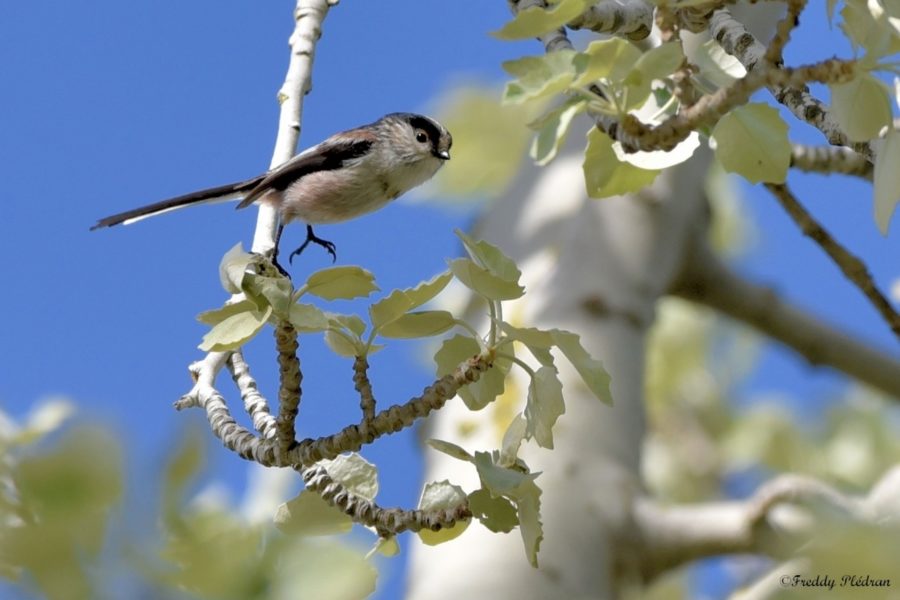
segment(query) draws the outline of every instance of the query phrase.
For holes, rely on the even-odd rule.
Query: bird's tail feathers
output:
[[[214,203],[237,199],[243,196],[260,182],[263,176],[259,176],[249,180],[214,187],[171,198],[100,219],[92,226],[91,230],[123,224],[130,224],[149,217],[154,216],[196,204]]]

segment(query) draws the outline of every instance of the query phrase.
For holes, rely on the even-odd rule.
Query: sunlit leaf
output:
[[[583,167],[587,192],[591,198],[603,198],[638,191],[651,184],[660,171],[641,169],[630,164],[619,161],[612,147],[612,140],[604,133],[596,128],[592,128],[588,134],[588,143],[585,155]]]
[[[900,203],[900,131],[892,130],[887,135],[880,146],[874,168],[873,180],[875,201],[875,220],[882,234],[887,235],[890,220],[899,201]]]
[[[290,307],[288,318],[292,326],[299,332],[310,332],[323,331],[329,327],[329,321],[327,315],[315,306],[308,304],[294,303]]]
[[[631,43],[620,38],[611,38],[604,40],[596,40],[590,43],[583,53],[576,56],[573,60],[577,73],[574,85],[579,86],[584,86],[601,79],[618,82],[624,79],[642,55],[641,51]]]
[[[197,320],[208,325],[216,325],[229,317],[247,311],[256,311],[257,305],[249,300],[243,300],[232,304],[227,304],[220,308],[207,311],[201,313],[197,316]]]
[[[236,349],[254,337],[265,325],[272,312],[272,308],[268,307],[263,311],[258,310],[241,312],[226,318],[217,324],[204,336],[199,348],[204,351],[224,351]]]
[[[397,319],[405,313],[431,300],[443,290],[452,278],[451,274],[445,271],[429,280],[421,283],[412,288],[392,291],[387,297],[370,306],[369,312],[373,327],[379,328]]]
[[[530,155],[538,165],[543,166],[552,161],[557,155],[568,134],[570,125],[575,116],[584,111],[587,106],[587,101],[577,98],[568,100],[562,105],[558,107],[542,118],[540,128],[531,146]]]
[[[555,345],[560,349],[579,374],[590,391],[599,399],[608,404],[613,403],[609,388],[610,377],[600,361],[592,358],[582,345],[578,335],[564,330],[552,330]]]
[[[454,508],[467,501],[465,492],[459,487],[446,481],[436,482],[426,484],[419,502],[418,509],[423,510],[438,510]],[[451,540],[462,534],[468,526],[469,520],[459,520],[451,527],[445,527],[435,531],[423,529],[416,533],[425,545],[437,545]]]
[[[447,311],[438,310],[407,313],[385,325],[380,330],[380,334],[385,337],[392,338],[418,338],[438,335],[447,331],[456,325],[456,321],[453,315]]]
[[[517,461],[518,452],[522,442],[526,436],[528,425],[524,416],[520,413],[514,417],[507,428],[502,440],[498,464],[508,467],[515,465]]]
[[[751,103],[737,108],[724,115],[716,125],[711,135],[715,143],[716,156],[727,171],[740,174],[752,183],[764,182],[781,183],[785,181],[790,163],[791,147],[787,134],[787,126],[778,113],[777,109],[765,104]]]
[[[377,468],[355,452],[341,455],[332,460],[323,460],[316,464],[324,466],[330,477],[356,495],[369,500],[374,499],[378,491]]]
[[[526,57],[502,63],[503,68],[517,79],[507,83],[503,95],[504,102],[515,104],[555,95],[566,90],[572,82],[575,76],[575,68],[572,62],[575,52],[568,50],[561,50],[536,57]]]
[[[350,517],[328,503],[317,493],[304,489],[298,496],[287,502],[279,505],[274,516],[274,524],[284,533],[293,535],[310,536],[324,536],[345,533],[351,530],[353,522]]]
[[[353,358],[360,354],[361,349],[355,341],[348,340],[344,335],[332,330],[325,331],[324,338],[327,346],[335,353],[340,356]]]
[[[865,141],[877,137],[882,128],[891,124],[892,118],[891,103],[888,89],[882,82],[870,74],[862,73],[849,82],[842,84],[831,84],[832,102],[832,111],[838,123],[850,140],[857,141]]]
[[[527,423],[526,432],[528,437],[533,437],[540,447],[552,449],[553,445],[552,429],[559,417],[565,412],[565,407],[562,392],[562,385],[553,367],[542,366],[535,373],[530,382],[524,415]]]
[[[374,282],[374,276],[367,270],[357,266],[339,266],[321,270],[311,275],[306,282],[307,291],[317,296],[328,300],[341,299],[349,299],[368,296],[372,292],[379,289]]]
[[[700,75],[718,87],[725,87],[730,85],[746,75],[746,69],[737,58],[727,53],[717,41],[709,40],[699,47],[694,57],[694,63],[699,69]]]
[[[476,262],[484,267],[492,274],[508,282],[517,284],[521,276],[521,272],[512,259],[508,257],[497,247],[483,240],[475,240],[459,229],[455,229],[454,233],[462,240],[467,251]]]
[[[231,294],[236,294],[242,292],[242,286],[243,278],[248,266],[254,259],[253,255],[243,251],[242,245],[238,243],[227,252],[221,260],[219,270],[220,280],[224,289]]]
[[[468,288],[489,299],[496,300],[508,300],[521,297],[524,293],[524,288],[517,283],[509,281],[494,274],[478,265],[468,258],[459,258],[448,262],[451,271],[456,278]]]
[[[443,440],[433,439],[427,439],[425,443],[435,449],[456,459],[471,462],[475,459],[462,447],[452,443]]]
[[[586,10],[591,0],[561,0],[557,5],[546,8],[535,6],[520,10],[512,20],[504,25],[501,29],[491,33],[495,37],[505,40],[517,40],[537,37],[560,27],[573,20]]]

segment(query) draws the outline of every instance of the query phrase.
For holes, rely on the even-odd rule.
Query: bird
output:
[[[279,220],[271,261],[283,274],[288,275],[278,262],[279,244],[284,226],[293,221],[303,221],[308,229],[305,242],[289,255],[289,263],[311,243],[321,246],[336,260],[336,244],[315,235],[313,225],[336,223],[352,219],[376,210],[413,188],[429,180],[449,159],[453,140],[448,130],[435,119],[416,113],[398,112],[387,114],[372,123],[337,133],[300,153],[281,165],[250,179],[200,190],[99,219],[90,230],[127,224],[188,206],[239,199],[238,210],[256,203],[269,203],[277,209]]]

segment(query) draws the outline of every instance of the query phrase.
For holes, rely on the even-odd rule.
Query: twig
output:
[[[363,415],[360,425],[360,430],[362,435],[367,438],[371,435],[370,428],[375,417],[376,402],[368,375],[368,363],[365,357],[356,357],[353,367],[354,373],[353,379],[356,391],[360,394],[360,405]]]
[[[573,29],[588,29],[598,33],[619,35],[633,41],[645,39],[650,34],[653,21],[653,6],[644,0],[600,0],[567,25]]]
[[[701,236],[697,237],[683,261],[682,270],[670,287],[670,293],[710,307],[753,327],[766,336],[781,342],[801,355],[812,365],[826,365],[839,370],[900,400],[900,360],[876,349],[845,333],[813,317],[807,312],[789,304],[770,288],[744,280],[724,265],[712,252]]]
[[[859,288],[884,319],[898,338],[900,338],[900,317],[888,300],[876,286],[865,264],[857,257],[849,252],[824,229],[800,203],[786,185],[765,184],[805,234],[816,242],[835,262],[847,278]]]
[[[282,321],[277,324],[274,332],[278,357],[280,384],[278,396],[279,400],[279,412],[275,427],[276,431],[276,439],[282,453],[288,451],[296,441],[295,436],[295,421],[298,413],[301,394],[302,375],[297,351],[298,346],[297,331],[288,321]]]
[[[783,50],[790,39],[791,32],[799,25],[799,15],[806,6],[807,0],[787,0],[787,12],[784,18],[780,20],[776,27],[776,31],[766,51],[764,58],[769,64],[777,67],[783,64]]]
[[[868,143],[851,142],[834,119],[823,102],[811,95],[804,82],[774,82],[767,87],[778,102],[786,106],[794,116],[819,129],[830,144],[838,146],[848,146],[874,163],[875,152]],[[761,64],[765,65],[766,48],[746,28],[743,24],[733,18],[727,9],[718,9],[712,14],[709,23],[710,34],[727,53],[738,59],[749,72],[756,70]]]
[[[832,174],[836,173],[855,176],[871,181],[873,176],[873,164],[860,154],[848,148],[839,146],[811,146],[799,144],[792,144],[791,159],[791,167],[802,171],[826,174]]]
[[[452,526],[458,521],[471,518],[472,514],[465,502],[453,508],[427,511],[421,510],[386,509],[379,506],[373,501],[355,495],[333,480],[323,466],[316,466],[301,471],[307,489],[317,492],[327,502],[352,518],[354,522],[375,528],[380,537],[391,537],[408,530],[413,532],[425,529],[435,531]]]
[[[231,353],[228,365],[233,379],[241,394],[245,410],[250,416],[254,426],[262,439],[272,439],[275,435],[275,427],[276,419],[271,414],[267,401],[259,392],[256,382],[250,374],[249,367],[243,358],[241,350]]]

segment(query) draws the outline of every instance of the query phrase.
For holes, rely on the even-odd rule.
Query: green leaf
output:
[[[316,464],[324,466],[330,477],[352,493],[368,500],[373,500],[378,493],[377,468],[357,453],[352,453],[341,455],[332,460],[322,460]]]
[[[204,351],[226,351],[238,348],[254,337],[263,327],[272,313],[272,308],[268,307],[264,310],[244,311],[226,318],[217,324],[204,336],[199,348]]]
[[[469,507],[475,517],[486,527],[491,531],[498,533],[507,533],[519,524],[516,507],[504,497],[494,497],[486,490],[480,489],[468,495]]]
[[[876,138],[883,127],[890,125],[892,121],[891,102],[887,87],[879,80],[870,74],[862,73],[847,83],[829,85],[832,96],[832,111],[840,127],[852,141],[864,141]]]
[[[693,58],[695,64],[699,69],[699,74],[717,87],[726,87],[746,75],[746,69],[738,59],[724,51],[720,44],[714,40],[709,40],[701,45]]]
[[[562,384],[558,378],[555,368],[542,365],[535,373],[529,386],[527,401],[524,413],[527,425],[526,430],[527,437],[535,439],[539,446],[549,449],[553,448],[552,428],[558,419],[565,411],[565,407],[562,392]]]
[[[279,530],[286,534],[306,536],[322,536],[335,535],[349,532],[352,528],[353,522],[350,517],[328,503],[319,494],[304,489],[298,496],[291,500],[278,506],[274,516],[274,523]]]
[[[612,399],[609,388],[610,377],[604,368],[601,362],[591,357],[589,353],[582,346],[578,335],[567,331],[554,329],[552,333],[555,344],[563,353],[580,375],[590,391],[599,399],[608,404],[612,404]]]
[[[419,502],[418,509],[423,510],[441,510],[454,508],[467,501],[466,493],[459,487],[446,481],[436,482],[426,484]],[[459,520],[452,527],[442,528],[437,531],[433,531],[429,529],[421,529],[417,534],[425,545],[435,545],[449,541],[461,535],[470,523],[466,520]]]
[[[361,337],[365,331],[367,326],[365,322],[358,316],[354,314],[348,315],[332,313],[326,313],[326,315],[329,319],[331,324],[338,328],[344,328],[348,330],[357,337]]]
[[[509,467],[517,464],[518,452],[527,431],[527,422],[521,413],[516,415],[510,423],[503,437],[498,463],[502,466]]]
[[[510,338],[518,341],[525,345],[531,353],[542,365],[551,366],[555,363],[550,350],[554,344],[552,333],[551,331],[544,331],[534,328],[518,328],[508,323],[504,322],[500,324],[503,332]]]
[[[584,111],[587,106],[587,102],[579,98],[572,98],[567,101],[540,119],[541,124],[537,135],[534,139],[530,149],[530,155],[539,166],[544,166],[554,159],[567,136],[570,125],[575,116]]]
[[[476,411],[485,407],[505,390],[505,379],[511,365],[511,360],[497,357],[494,362],[493,367],[482,374],[478,380],[459,389],[458,394],[470,410]],[[437,375],[441,377],[451,373],[462,363],[471,358],[480,354],[481,348],[473,338],[461,335],[457,335],[444,341],[434,357],[437,367]]]
[[[448,262],[451,271],[456,278],[468,288],[485,297],[492,300],[508,300],[521,297],[524,293],[524,288],[515,282],[509,281],[488,271],[467,258],[460,258]]]
[[[541,491],[534,481],[539,474],[534,474],[515,469],[505,468],[495,464],[492,455],[485,452],[477,452],[475,456],[475,464],[483,487],[494,497],[503,496],[513,501],[516,506],[521,536],[522,536],[526,554],[532,566],[537,567],[537,555],[543,536],[539,512]]]
[[[596,40],[590,43],[584,52],[573,58],[573,62],[577,75],[573,85],[581,87],[586,86],[601,79],[614,83],[622,81],[628,74],[642,55],[641,51],[631,43],[620,38],[612,38],[605,40]]]
[[[311,275],[306,282],[306,291],[327,300],[344,299],[349,299],[368,296],[370,293],[379,289],[374,282],[374,276],[367,270],[357,266],[339,266],[321,270]]]
[[[224,289],[231,294],[237,294],[241,292],[244,275],[250,263],[254,261],[254,256],[243,251],[242,246],[239,242],[227,252],[221,260],[219,270],[220,280]]]
[[[328,347],[339,356],[355,358],[362,353],[361,344],[358,339],[353,341],[348,340],[345,336],[332,330],[325,331],[324,339]]]
[[[900,49],[900,39],[897,34],[900,24],[885,13],[883,4],[879,2],[867,2],[863,0],[846,2],[841,12],[843,20],[840,24],[841,28],[852,41],[854,48],[860,46],[866,49],[867,54],[862,61],[874,60],[879,57],[897,53]]]
[[[227,304],[220,308],[207,311],[201,313],[197,316],[197,320],[208,325],[215,325],[229,317],[247,311],[253,311],[257,309],[256,304],[248,300],[243,300],[236,303]]]
[[[642,54],[636,62],[632,72],[639,72],[646,80],[663,80],[673,74],[682,64],[685,58],[681,48],[681,44],[677,42],[668,42],[651,49]]]
[[[559,28],[573,20],[586,10],[590,0],[562,0],[557,4],[546,9],[539,6],[535,6],[519,11],[513,19],[507,23],[499,30],[491,33],[496,38],[504,40],[518,40],[536,37]]]
[[[660,171],[642,169],[621,161],[617,157],[612,146],[612,140],[604,133],[596,128],[592,128],[588,134],[588,142],[583,167],[588,195],[593,198],[600,198],[614,196],[638,191],[651,184]]]
[[[425,441],[425,443],[435,449],[456,459],[469,462],[473,462],[474,458],[463,448],[453,443],[442,440],[432,438]]]
[[[290,306],[288,315],[288,319],[294,328],[299,332],[312,332],[323,331],[329,327],[329,320],[326,314],[316,306],[308,304],[297,303]]]
[[[379,538],[374,546],[372,551],[377,552],[382,555],[388,557],[397,556],[400,552],[400,547],[396,537],[391,536],[386,538]]]
[[[778,110],[768,105],[759,103],[752,103],[737,108],[724,115],[715,126],[711,136],[715,142],[715,154],[726,171],[738,173],[752,183],[766,182],[781,183],[785,181],[790,162],[791,148],[787,133],[787,126],[778,114]]]
[[[508,282],[517,284],[522,274],[514,262],[499,250],[499,248],[483,240],[475,240],[460,230],[455,228],[454,232],[462,241],[467,251],[474,261],[494,275]]]
[[[575,52],[568,50],[561,50],[537,57],[526,57],[502,63],[503,68],[517,79],[507,83],[503,95],[504,103],[517,104],[540,98],[552,96],[566,90],[572,82],[575,76],[575,68],[572,62]]]
[[[431,300],[443,290],[452,278],[450,272],[446,271],[427,281],[423,282],[412,288],[392,291],[387,297],[370,306],[369,311],[373,327],[378,328],[397,319],[407,312]]]
[[[456,325],[456,321],[453,315],[447,311],[440,310],[423,311],[408,313],[383,326],[379,331],[382,336],[390,338],[415,338],[435,336],[447,331]]]
[[[887,235],[890,220],[900,199],[900,131],[893,130],[887,134],[878,152],[877,158],[874,168],[874,176],[873,176],[875,219],[879,229],[883,235]]]
[[[270,305],[278,315],[286,315],[291,305],[292,283],[284,277],[269,277],[250,273],[245,274],[242,288],[249,299],[256,302],[258,308],[262,310],[266,305]]]

